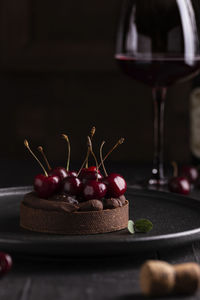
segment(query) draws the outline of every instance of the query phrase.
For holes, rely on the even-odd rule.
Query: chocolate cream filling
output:
[[[125,197],[124,196],[120,196],[119,198],[104,199],[103,202],[95,199],[79,203],[77,201],[73,203],[70,203],[66,201],[59,201],[59,197],[55,200],[54,198],[50,199],[47,199],[39,198],[35,192],[32,192],[25,195],[22,203],[32,208],[48,210],[49,211],[59,211],[71,213],[71,212],[82,211],[100,210],[107,209],[112,209],[123,206],[127,202]]]

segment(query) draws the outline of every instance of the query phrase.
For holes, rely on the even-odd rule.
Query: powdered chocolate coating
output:
[[[102,201],[98,200],[93,199],[95,200],[90,200],[83,202],[79,204],[79,211],[99,211],[103,210],[103,205]]]

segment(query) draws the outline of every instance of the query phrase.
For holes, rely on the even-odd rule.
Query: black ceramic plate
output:
[[[24,230],[19,227],[19,208],[20,202],[26,192],[30,191],[30,187],[23,187],[21,188],[14,188],[0,189],[0,249],[12,253],[39,256],[56,256],[57,258],[68,257],[77,257],[115,255],[128,255],[136,252],[147,251],[164,247],[178,246],[200,239],[200,201],[170,193],[151,191],[146,191],[129,189],[126,195],[130,203],[130,219],[148,218],[154,223],[153,230],[146,234],[139,233],[132,235],[125,230],[113,233],[82,236],[65,236],[36,233]]]

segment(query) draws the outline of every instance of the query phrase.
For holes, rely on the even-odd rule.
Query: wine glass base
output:
[[[168,178],[159,178],[161,179],[150,178],[148,181],[148,185],[151,186],[163,186],[168,184]]]

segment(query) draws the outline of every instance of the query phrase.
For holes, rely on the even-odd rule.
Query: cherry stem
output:
[[[65,139],[67,143],[68,147],[68,156],[67,161],[66,170],[69,171],[70,158],[71,154],[71,149],[69,139],[67,135],[63,134],[62,135],[63,139]]]
[[[124,138],[120,138],[118,141],[113,147],[105,156],[101,162],[98,166],[99,169],[102,164],[102,162],[104,162],[107,158],[119,145],[123,144],[125,139]]]
[[[81,171],[85,165],[88,159],[90,153],[90,149],[88,152],[87,150],[87,154],[85,159],[82,165],[81,166],[81,167],[78,172],[77,174],[77,178],[78,177]]]
[[[89,136],[87,137],[88,141],[88,145],[90,153],[92,154],[96,164],[96,181],[98,181],[98,171],[99,167],[98,166],[98,162],[96,156],[93,151],[92,146],[92,142],[90,137]]]
[[[103,160],[102,149],[105,143],[105,141],[103,141],[100,147],[100,153],[101,165],[102,165],[106,178],[108,175],[108,174],[105,168],[104,161]]]
[[[171,164],[173,168],[173,177],[178,177],[178,166],[176,162],[174,161],[172,161]]]
[[[29,145],[28,141],[25,139],[24,142],[25,147],[29,150],[29,151],[39,164],[43,170],[46,177],[48,177],[48,174],[41,162],[39,160],[30,148]]]
[[[90,136],[91,142],[96,131],[96,127],[94,126],[93,126],[90,133]],[[87,157],[85,164],[85,167],[88,168],[88,160],[90,152],[90,150],[88,146]]]
[[[38,150],[42,155],[44,159],[49,171],[52,169],[49,163],[45,154],[42,146],[40,146],[39,145]]]

